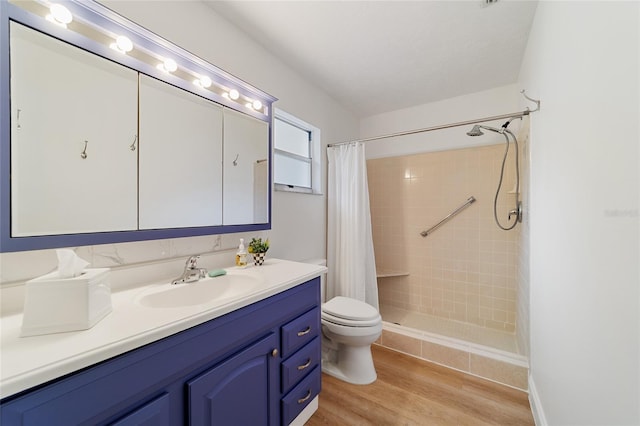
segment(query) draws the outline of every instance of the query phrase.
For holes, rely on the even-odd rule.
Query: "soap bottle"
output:
[[[240,244],[238,250],[236,254],[236,266],[243,268],[247,266],[247,257],[248,255],[244,245],[244,239],[240,238]]]

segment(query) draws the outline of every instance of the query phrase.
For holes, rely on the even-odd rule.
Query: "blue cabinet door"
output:
[[[279,391],[279,371],[280,357],[278,353],[278,335],[272,333],[224,361],[218,364],[187,383],[189,407],[189,422],[191,426],[202,425],[247,426],[278,425],[280,416],[278,403]]]

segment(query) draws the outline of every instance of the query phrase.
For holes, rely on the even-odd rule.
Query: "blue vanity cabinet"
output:
[[[277,349],[278,341],[276,334],[271,334],[241,352],[187,383],[189,407],[189,424],[194,425],[278,425],[277,407],[279,394],[277,387],[279,361]]]
[[[181,332],[0,401],[0,422],[3,426],[24,425],[184,425],[253,425],[278,426],[287,424],[320,392],[320,368],[316,365],[320,347],[318,337],[320,323],[319,308],[320,300],[319,277],[278,294]],[[301,339],[312,341],[300,347],[297,342],[293,343],[294,352],[288,351],[283,342],[283,331],[290,324],[300,325]],[[290,364],[303,365],[311,358],[310,368],[304,367],[302,373],[288,379],[286,387],[281,384],[283,371]],[[286,397],[288,418],[283,418]]]

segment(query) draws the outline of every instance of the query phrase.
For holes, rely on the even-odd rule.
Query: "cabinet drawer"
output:
[[[321,351],[321,341],[320,337],[315,337],[311,342],[295,353],[281,364],[281,376],[282,392],[285,393],[318,365],[320,361]]]
[[[307,375],[300,383],[283,398],[281,402],[282,410],[282,425],[289,425],[301,411],[319,394],[321,385],[321,368],[317,365],[312,372]]]
[[[315,308],[291,321],[282,327],[282,356],[284,359],[320,334],[320,312],[319,308]]]

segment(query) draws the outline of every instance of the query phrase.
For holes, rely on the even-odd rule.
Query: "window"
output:
[[[313,126],[283,111],[274,109],[274,182],[276,190],[321,194],[320,161],[320,130]]]

